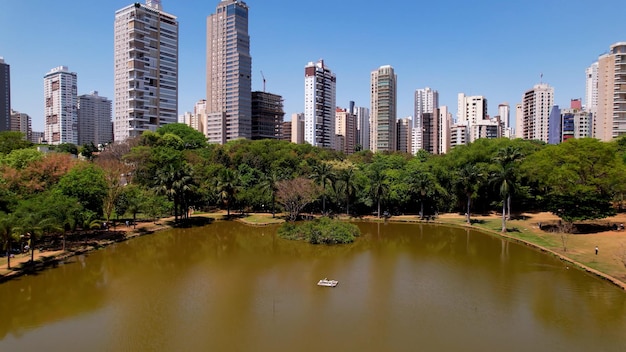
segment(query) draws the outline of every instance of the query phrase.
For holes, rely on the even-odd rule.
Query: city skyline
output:
[[[250,10],[249,27],[252,62],[252,91],[263,91],[262,70],[267,80],[267,92],[284,96],[286,116],[304,111],[302,67],[308,62],[323,58],[337,76],[337,105],[346,109],[351,99],[358,106],[369,106],[369,73],[382,65],[392,65],[398,77],[398,117],[412,116],[414,90],[428,86],[440,92],[440,105],[455,109],[457,93],[484,96],[490,101],[488,115],[497,116],[497,105],[506,102],[511,106],[521,102],[524,92],[542,80],[555,88],[555,104],[566,106],[570,99],[585,97],[585,70],[614,43],[624,40],[614,8],[622,3],[608,1],[591,6],[581,1],[569,1],[566,6],[535,1],[518,4],[487,1],[472,5],[448,1],[425,5],[401,0],[386,8],[370,2],[360,3],[321,1],[320,7],[333,9],[323,14],[323,22],[303,9],[307,4],[246,0]],[[33,2],[7,2],[0,16],[0,54],[11,67],[12,108],[32,116],[34,130],[43,131],[44,117],[42,78],[53,67],[68,66],[79,75],[78,95],[97,90],[103,96],[113,100],[113,25],[115,11],[133,2],[114,0],[97,4],[102,8],[85,15],[80,2],[73,0],[58,0],[52,9]],[[195,1],[179,2],[163,0],[163,10],[176,16],[180,24],[180,69],[178,114],[193,110],[194,104],[205,95],[206,17],[213,13],[219,1]],[[584,18],[584,27],[573,34],[570,27],[559,25],[558,18]],[[384,31],[367,23],[368,17],[390,22]],[[47,30],[45,37],[39,29],[21,25],[25,16]],[[418,13],[434,14],[417,18]]]

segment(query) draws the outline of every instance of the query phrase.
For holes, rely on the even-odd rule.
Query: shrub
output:
[[[326,218],[323,218],[299,224],[286,222],[279,228],[278,233],[279,237],[292,240],[304,240],[312,244],[339,244],[350,243],[354,241],[356,237],[360,235],[360,230],[356,225]]]

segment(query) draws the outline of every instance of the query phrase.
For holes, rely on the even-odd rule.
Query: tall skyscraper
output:
[[[281,130],[284,119],[283,101],[282,96],[266,92],[256,91],[252,93],[252,130],[251,139],[255,140],[264,139],[279,139],[282,133]]]
[[[608,141],[626,134],[626,42],[619,42],[611,45],[609,53],[600,56],[598,60],[598,99],[597,112],[593,119],[595,137],[603,141]]]
[[[385,151],[395,151],[397,146],[396,122],[397,118],[397,77],[392,66],[385,65],[371,72],[371,137],[370,139],[372,152]]]
[[[78,126],[77,103],[77,74],[69,71],[68,67],[64,66],[60,66],[53,69],[44,76],[45,136],[46,141],[50,144],[56,145],[66,143],[78,144]]]
[[[519,103],[515,105],[515,115],[516,119],[515,124],[515,135],[514,133],[515,138],[523,138],[523,104]]]
[[[250,38],[248,32],[248,7],[245,2],[238,0],[223,0],[218,4],[215,14],[208,15],[207,22],[207,51],[206,72],[208,125],[213,129],[209,134],[209,141],[222,144],[235,139],[252,137],[252,113],[251,76],[252,62],[250,54]]]
[[[357,123],[357,144],[361,150],[371,150],[370,141],[370,116],[369,109],[365,107],[356,107],[356,105],[353,109],[353,113],[356,117]]]
[[[540,140],[546,143],[549,143],[549,135],[550,115],[554,101],[554,88],[545,83],[541,83],[536,85],[531,89],[525,92],[523,96],[522,111],[521,131],[519,131],[517,137],[529,140]]]
[[[488,119],[487,100],[484,96],[467,96],[463,93],[459,93],[458,96],[457,124],[463,124],[468,127],[466,131],[468,134],[467,138],[468,142],[472,142],[481,137],[474,132],[479,131],[471,126],[479,125],[482,121]]]
[[[411,147],[412,141],[411,134],[413,122],[411,117],[401,118],[396,120],[396,131],[397,135],[396,138],[397,145],[395,150],[405,153],[411,153]]]
[[[178,121],[178,25],[176,17],[163,11],[160,0],[147,0],[145,5],[135,3],[115,12],[114,37],[114,141],[123,141],[129,138],[140,136],[144,131],[155,130],[160,126]]]
[[[452,116],[447,106],[442,106],[438,109],[439,115],[439,125],[438,132],[439,136],[438,141],[438,154],[444,154],[448,153],[451,147],[451,138]]]
[[[336,75],[325,65],[323,59],[315,63],[309,62],[305,68],[305,106],[304,110],[305,128],[304,136],[305,142],[315,146],[326,148],[335,149],[335,119],[336,97]]]
[[[584,100],[585,109],[593,114],[595,114],[597,110],[598,102],[598,71],[599,63],[596,61],[587,68],[585,72],[586,74],[586,79],[585,102]]]
[[[113,141],[113,128],[111,119],[112,111],[112,102],[105,97],[99,96],[97,90],[88,94],[82,95],[78,97],[78,143],[81,145],[92,143],[96,146],[103,144],[109,143]]]
[[[428,87],[421,89],[417,89],[415,92],[414,107],[414,123],[412,135],[412,150],[410,151],[414,156],[418,150],[423,149],[423,143],[422,138],[424,129],[423,116],[424,113],[429,113],[434,114],[439,107],[439,98],[438,91],[432,89]]]
[[[336,122],[335,124],[336,128],[337,150],[343,151],[346,154],[354,154],[357,143],[357,125],[356,116],[348,109],[336,108]]]
[[[1,56],[0,59],[0,131],[6,131],[11,130],[10,120],[11,118],[11,110],[10,69],[10,65],[7,64]]]

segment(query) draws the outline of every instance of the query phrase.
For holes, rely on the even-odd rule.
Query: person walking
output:
[[[595,248],[595,255],[598,255],[598,252],[599,250],[597,245]]]

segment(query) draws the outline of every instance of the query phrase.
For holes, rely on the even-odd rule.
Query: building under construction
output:
[[[265,92],[256,91],[252,93],[252,134],[251,138],[254,140],[265,139],[281,139],[281,133],[284,118],[283,101],[282,96]]]

